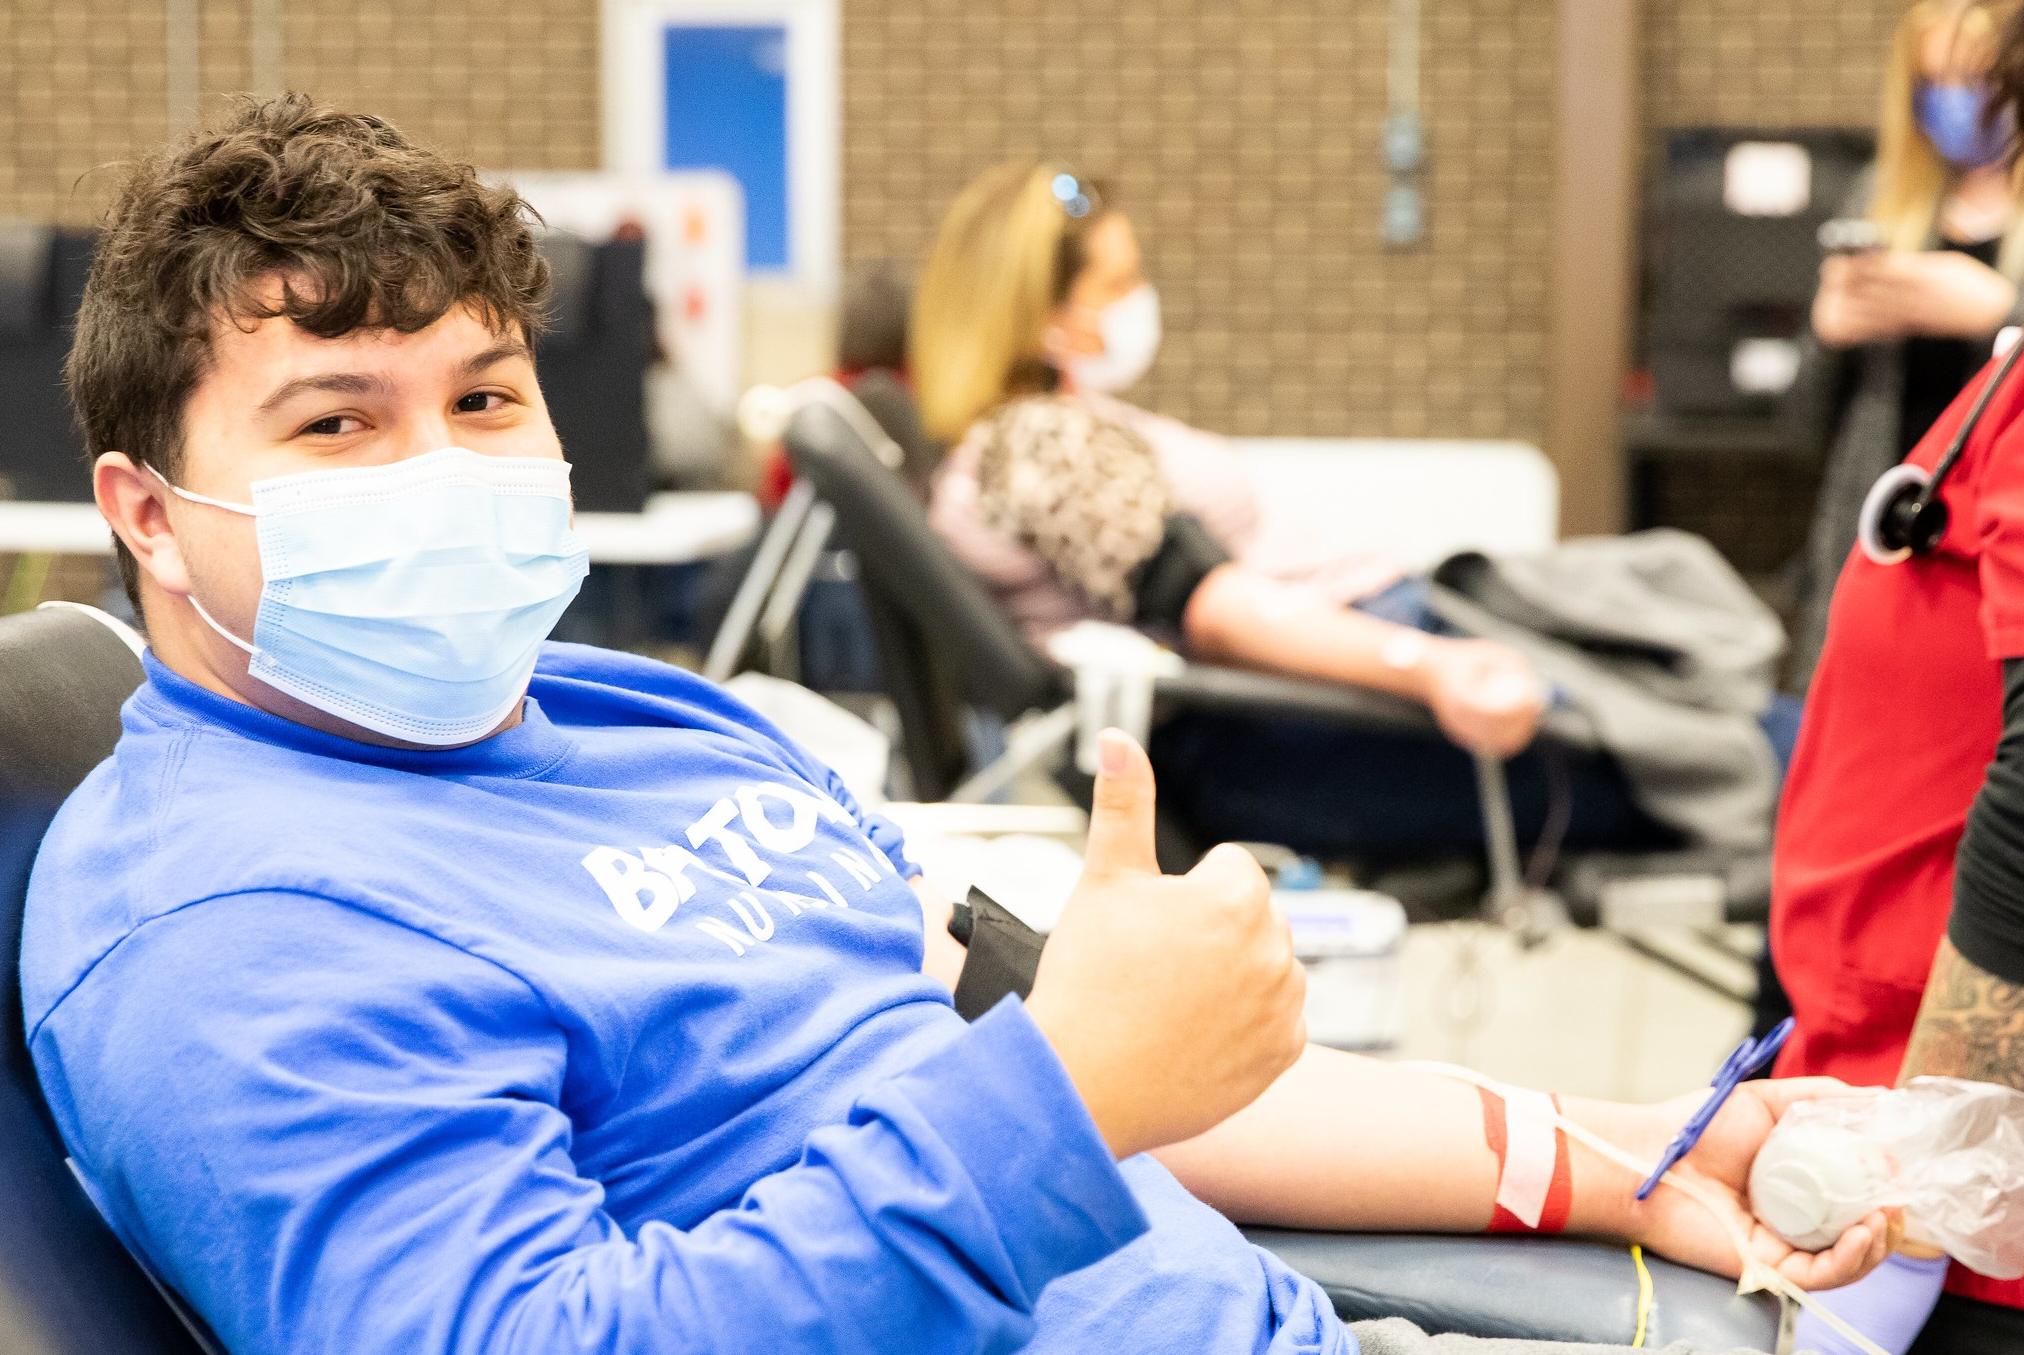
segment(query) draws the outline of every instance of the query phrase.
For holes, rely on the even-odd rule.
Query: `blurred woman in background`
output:
[[[1246,468],[1222,441],[1114,398],[1149,370],[1161,338],[1158,296],[1145,278],[1131,221],[1074,174],[1039,164],[1007,164],[987,172],[960,195],[920,276],[910,329],[912,368],[926,433],[953,449],[933,484],[931,517],[960,556],[995,586],[1017,623],[1036,640],[1083,618],[1132,623],[1176,635],[1199,656],[1374,687],[1424,702],[1455,743],[1507,756],[1530,742],[1540,711],[1539,686],[1522,656],[1501,646],[1429,637],[1402,621],[1418,621],[1399,567],[1385,559],[1266,531]],[[1286,608],[1299,609],[1313,641],[1302,648],[1288,645]],[[1132,580],[1172,576],[1173,587],[1134,589]]]
[[[2024,220],[2003,155],[2014,130],[2007,109],[1989,116],[1987,84],[1999,23],[2017,10],[2015,0],[1924,0],[1908,9],[1897,27],[1884,82],[1876,164],[1849,213],[1872,221],[1882,248],[1825,260],[1811,319],[1821,349],[1805,380],[1818,395],[1828,460],[1807,550],[1807,573],[1795,646],[1795,685],[1803,690],[1819,657],[1833,585],[1852,546],[1859,507],[1876,478],[1907,455],[1987,358],[1998,330],[2023,318],[2018,283],[2024,276]]]
[[[1089,182],[1058,166],[1029,162],[997,166],[966,187],[949,210],[919,277],[910,326],[910,364],[926,433],[951,448],[931,487],[932,524],[1036,642],[1085,618],[1131,625],[1175,643],[1193,658],[1369,687],[1424,704],[1454,746],[1508,758],[1530,745],[1548,696],[1528,657],[1508,645],[1453,634],[1432,617],[1427,582],[1348,542],[1265,521],[1246,468],[1224,441],[1116,398],[1150,368],[1161,337],[1158,298],[1145,277],[1133,224]],[[1209,807],[1225,833],[1343,857],[1476,850],[1482,840],[1473,769],[1456,747],[1422,737],[1346,732],[1312,724],[1197,716],[1169,722],[1154,735],[1164,785]],[[1673,840],[1634,804],[1621,767],[1595,752],[1568,758],[1569,843],[1644,848]],[[1549,767],[1533,752],[1512,763],[1510,777],[1521,833],[1536,833],[1547,820]]]

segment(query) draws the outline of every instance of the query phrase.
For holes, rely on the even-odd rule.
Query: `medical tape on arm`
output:
[[[222,509],[242,516],[257,517],[259,512],[253,507],[200,494],[178,487],[152,465],[145,465],[146,469],[172,493],[189,501]],[[202,621],[224,639],[249,655],[257,655],[256,647],[239,638],[217,621],[197,599],[193,591],[185,596]]]
[[[1890,1355],[1804,1290],[1751,1254],[1748,1239],[1721,1204],[1695,1183],[1668,1170],[1660,1184],[1679,1191],[1707,1211],[1725,1232],[1740,1263],[1737,1293],[1772,1292],[1804,1308],[1867,1355]],[[1655,1164],[1646,1164],[1567,1117],[1551,1101],[1553,1121],[1562,1132],[1606,1160],[1627,1170],[1635,1181],[1649,1176]],[[1507,1086],[1472,1070],[1438,1062],[1409,1062],[1398,1065],[1467,1083],[1504,1100],[1507,1110],[1518,1097],[1540,1095]]]
[[[1548,1094],[1510,1088],[1504,1095],[1478,1087],[1483,1103],[1486,1142],[1497,1159],[1499,1176],[1493,1216],[1488,1231],[1498,1233],[1527,1232],[1557,1233],[1563,1231],[1571,1210],[1571,1164],[1566,1135],[1557,1128],[1558,1104]]]

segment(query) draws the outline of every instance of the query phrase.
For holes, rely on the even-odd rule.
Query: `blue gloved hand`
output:
[[[1825,1307],[1892,1355],[1904,1355],[1916,1339],[1940,1297],[1948,1267],[1948,1259],[1918,1260],[1894,1252],[1876,1269],[1857,1283],[1815,1295]],[[1812,1314],[1803,1310],[1797,1325],[1794,1351],[1833,1355],[1858,1355],[1857,1348]]]

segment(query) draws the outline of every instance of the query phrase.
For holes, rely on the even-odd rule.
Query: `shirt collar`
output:
[[[514,727],[469,745],[455,748],[395,748],[364,742],[321,731],[199,686],[161,663],[150,648],[141,655],[146,678],[129,705],[125,724],[130,729],[138,716],[167,725],[189,726],[308,754],[427,775],[517,777],[537,776],[557,763],[574,747],[569,737],[549,719],[534,696],[524,698],[522,718]]]

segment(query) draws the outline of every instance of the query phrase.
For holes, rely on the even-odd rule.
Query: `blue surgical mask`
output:
[[[1923,82],[1915,95],[1915,109],[1919,124],[1939,155],[1959,171],[1977,169],[1999,162],[2007,152],[2016,131],[2015,115],[2006,107],[1991,125],[1983,123],[1990,95],[1981,84],[1950,82]]]
[[[250,654],[250,675],[312,707],[390,738],[441,747],[478,740],[496,728],[522,700],[541,643],[577,593],[588,569],[588,551],[570,528],[569,466],[559,459],[490,457],[456,447],[385,465],[305,472],[256,481],[248,504],[231,503],[167,486],[184,499],[255,517],[263,583],[251,643],[224,629],[191,594],[196,613],[225,639]]]

